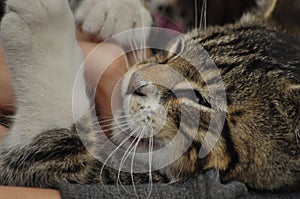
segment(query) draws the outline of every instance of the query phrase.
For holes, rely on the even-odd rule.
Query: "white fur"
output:
[[[107,38],[115,34],[128,30],[136,28],[146,27],[150,27],[153,23],[151,15],[141,2],[141,0],[84,0],[80,6],[76,10],[75,14],[76,18],[76,22],[81,25],[83,32],[90,36],[92,36],[97,40],[102,40]],[[136,32],[133,38],[137,41],[140,41],[141,39],[149,37],[149,30],[145,30],[145,36],[139,34],[142,32]]]
[[[75,37],[75,29],[73,16],[68,6],[67,0],[7,0],[7,13],[2,22],[1,31],[1,41],[10,71],[13,77],[13,82],[17,97],[17,107],[18,109],[15,122],[5,141],[7,147],[11,148],[20,147],[30,144],[33,139],[39,134],[48,130],[60,128],[69,128],[74,123],[72,109],[72,96],[74,81],[79,67],[83,60],[82,54]],[[81,90],[77,96],[80,100],[82,108],[78,109],[81,113],[76,113],[77,116],[83,115],[88,112],[89,102],[84,90],[85,86],[84,79],[80,78],[81,82],[78,86]]]

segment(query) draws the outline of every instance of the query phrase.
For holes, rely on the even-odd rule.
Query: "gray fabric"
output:
[[[181,182],[170,185],[154,184],[153,187],[150,198],[156,199],[173,198],[183,199],[187,198],[192,199],[220,199],[239,198],[254,199],[258,198],[277,199],[287,199],[300,198],[300,189],[296,192],[275,193],[267,192],[248,192],[246,186],[243,184],[238,182],[234,182],[226,184],[221,184],[219,178],[218,171],[212,170],[194,179],[190,179],[184,182]],[[57,187],[61,192],[63,199],[91,199],[130,198],[137,198],[134,194],[134,189],[130,186],[125,186],[127,192],[120,188],[118,191],[117,186],[93,185],[84,185],[62,184]],[[136,190],[140,198],[145,198],[149,192],[148,185],[136,185]],[[132,193],[130,195],[126,192]]]
[[[211,170],[200,176],[196,179],[190,179],[184,182],[181,182],[170,185],[154,184],[153,187],[150,198],[181,198],[179,199],[186,198],[236,198],[246,196],[247,192],[247,187],[243,184],[238,182],[234,182],[227,184],[221,184],[219,179],[218,172],[214,170]],[[120,187],[118,191],[117,186],[91,185],[80,185],[65,184],[57,186],[61,192],[63,199],[80,199],[115,198],[137,198],[134,194],[134,190],[132,186],[126,186],[127,192]],[[140,198],[145,198],[149,192],[149,185],[136,185],[136,190]]]

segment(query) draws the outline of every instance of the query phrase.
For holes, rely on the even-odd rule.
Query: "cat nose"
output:
[[[171,14],[172,12],[172,7],[169,5],[162,4],[158,6],[158,11],[164,14]]]

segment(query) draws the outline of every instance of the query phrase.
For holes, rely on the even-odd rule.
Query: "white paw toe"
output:
[[[15,50],[26,47],[26,48],[30,48],[31,40],[31,30],[30,30],[28,25],[25,21],[21,19],[20,15],[14,12],[13,12],[6,14],[4,18],[2,19],[1,26],[0,30],[1,30],[0,34],[1,44],[5,51],[6,50]]]
[[[34,24],[38,24],[43,23],[46,21],[52,20],[53,17],[57,20],[58,17],[63,17],[64,15],[64,18],[68,17],[68,20],[72,20],[72,14],[69,8],[68,4],[66,0],[21,0],[23,1],[17,0],[7,0],[6,5],[7,13],[12,12],[14,12],[21,16],[22,19],[26,21],[29,25]]]
[[[101,40],[105,39],[115,34],[128,30],[136,28],[146,27],[150,27],[152,24],[152,18],[150,14],[139,1],[127,0],[113,1],[105,0],[101,1],[93,0],[86,0],[76,11],[76,21],[81,27],[84,33],[92,39]]]

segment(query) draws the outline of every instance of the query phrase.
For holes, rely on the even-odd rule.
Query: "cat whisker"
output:
[[[138,43],[137,45],[136,40],[132,39],[134,40],[132,40],[134,48],[137,53],[138,57],[138,61],[137,59],[136,62],[139,62],[143,60],[143,55],[141,51],[142,50],[138,48]]]
[[[105,166],[109,160],[117,151],[118,150],[119,150],[122,145],[130,139],[130,137],[131,137],[140,129],[138,128],[135,130],[126,138],[114,149],[106,159],[104,162],[102,167],[100,171],[100,181],[103,185],[104,184],[102,178],[102,174],[105,167]],[[118,133],[119,134],[122,132]]]
[[[123,116],[125,117],[116,118],[112,118],[102,119],[99,121],[96,122],[100,124],[101,124],[109,122],[112,122],[116,120],[119,120],[128,118],[128,116]]]
[[[106,131],[111,130],[117,129],[117,128],[121,129],[122,127],[127,126],[130,124],[135,124],[135,123],[143,120],[144,119],[140,119],[132,121],[130,120],[121,122],[109,124],[107,125],[102,125],[101,128]],[[106,128],[109,127],[111,128]]]
[[[136,51],[138,56],[138,60],[135,60],[138,62],[142,60],[142,53],[141,53],[139,48],[137,47],[140,45],[137,44],[135,39],[132,39],[133,44],[135,51]]]
[[[137,62],[138,60],[137,56],[137,52],[135,51],[136,47],[135,49],[133,42],[133,39],[130,39],[129,42],[131,48],[130,52],[131,51],[133,55],[134,62]]]
[[[122,125],[121,125],[109,128],[105,129],[103,129],[102,128],[103,132],[108,132],[113,130],[120,129],[123,131],[126,130],[122,127],[126,127],[130,126],[128,125],[132,123],[130,123]]]
[[[142,19],[142,29],[143,27],[142,32],[143,34],[141,40],[142,40],[141,43],[142,55],[142,59],[141,61],[145,60],[147,58],[146,47],[146,39],[145,28],[144,30],[145,26],[145,17],[143,14]],[[141,3],[145,4],[145,1],[143,0],[143,2]]]
[[[176,175],[174,175],[174,179],[169,183],[174,183],[178,181],[179,178],[180,180],[180,176],[182,172],[184,165],[184,163],[181,163],[181,166],[179,170],[178,170]]]
[[[207,0],[204,0],[205,3],[204,8],[204,31],[206,31],[207,25]]]
[[[112,139],[113,139],[122,134],[123,136],[124,131],[126,131],[130,130],[132,128],[130,127],[126,128],[121,129],[124,130],[119,132],[118,133],[114,132],[112,137],[109,138]],[[110,130],[109,132],[111,132]],[[107,133],[106,131],[105,133]],[[137,127],[137,129],[138,129],[138,128]]]
[[[117,185],[119,185],[120,182],[120,184],[125,191],[127,192],[127,190],[124,186],[120,180],[120,174],[121,170],[123,167],[130,154],[137,146],[139,142],[140,141],[136,139],[139,139],[141,135],[144,130],[144,127],[143,130],[136,136],[127,149],[124,154],[122,158],[119,166],[118,175]],[[135,190],[134,182],[132,178],[132,183]],[[131,178],[133,175],[131,171],[131,173]],[[133,145],[135,146],[132,146]],[[136,191],[135,192],[136,194]]]
[[[153,152],[153,145],[154,147],[153,140],[153,136],[154,136],[153,132],[153,128],[151,128],[151,134],[149,140],[149,192],[146,198],[150,198],[152,192],[153,186],[152,172],[152,168]]]
[[[116,132],[117,131],[108,130],[110,131],[105,131],[101,130],[103,131],[98,131],[98,133],[102,133],[103,135],[103,133],[110,138],[108,139],[110,140],[117,137],[118,136],[124,133],[124,131],[127,131],[131,129],[131,127],[127,127],[129,128],[123,128],[122,131]]]
[[[194,1],[195,5],[195,28],[198,27],[198,0],[196,0]]]
[[[199,25],[199,29],[202,30],[203,28],[203,14],[204,14],[203,10],[204,6],[203,7],[204,2],[203,0],[202,4],[201,9],[200,21]]]
[[[128,109],[122,108],[120,108],[120,109],[112,111],[113,115],[115,113],[118,113],[126,111]]]
[[[115,116],[111,119],[115,119],[115,120],[117,119],[121,119],[125,117],[126,119],[126,117],[129,118],[133,117],[133,115],[131,114],[124,114],[116,116]]]
[[[128,70],[131,68],[131,64],[130,66],[128,59],[128,56],[125,56],[125,62],[127,71]]]
[[[123,132],[124,131],[130,130],[132,128],[130,127],[126,128],[121,129],[124,130],[123,131],[116,132],[112,132],[112,130],[94,130],[94,132],[98,134],[101,134],[105,133],[105,135],[113,135],[112,137],[108,137],[111,139],[114,138],[123,133]]]
[[[202,30],[206,31],[204,30],[206,30],[207,22],[207,0],[203,0],[202,4],[201,13],[200,21],[200,25],[199,29]]]
[[[295,124],[297,125],[293,128],[291,129],[295,129],[294,132],[294,133],[296,140],[298,146],[300,146],[300,140],[299,142],[300,138],[300,121],[299,123],[300,119],[300,116],[298,116],[298,119],[297,117]]]
[[[145,47],[146,49],[146,42],[145,31],[144,29],[142,30],[143,34],[142,41],[140,41],[140,44],[137,44],[135,39],[131,39],[130,42],[131,48],[133,49],[134,59],[135,62],[140,62],[146,59],[147,57],[147,53]]]
[[[117,124],[121,124],[127,121],[128,122],[132,122],[141,121],[139,120],[133,120],[131,119],[132,115],[123,115],[123,116],[112,118],[107,119],[98,121],[96,121],[96,125],[98,123],[103,127],[105,127],[101,124],[105,124],[111,122],[117,122]]]
[[[133,156],[132,155],[131,166],[131,177],[132,185],[134,189],[134,191],[137,197],[138,197],[138,196],[135,185],[133,177],[133,171],[134,161],[135,155],[137,148],[138,145],[141,140],[145,134],[146,131],[145,128],[146,130],[145,126],[142,130],[142,131],[138,137],[139,138],[134,147]]]
[[[99,121],[102,121],[108,119],[113,119],[113,116],[100,116],[98,117]]]
[[[125,120],[117,122],[113,120],[113,121],[102,123],[100,123],[100,126],[102,130],[106,130],[110,128],[113,128],[122,127],[126,124],[134,124],[135,120],[134,122],[130,120]],[[97,125],[99,125],[99,123],[94,124]]]
[[[119,111],[115,111],[111,112],[111,115],[107,114],[109,115],[101,115],[99,118],[101,119],[102,118],[106,119],[104,118],[115,118],[116,116],[116,115],[124,113],[125,110],[117,110]]]

